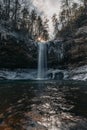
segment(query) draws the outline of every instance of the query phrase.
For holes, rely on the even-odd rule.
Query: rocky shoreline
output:
[[[72,80],[73,81],[78,81],[76,82],[81,81],[87,81],[87,65],[84,66],[78,67],[77,67],[73,69],[63,69],[65,70],[61,69],[49,69],[47,72],[48,81],[52,80],[53,82],[53,80],[55,81],[59,80],[57,81],[65,80],[63,81],[68,81]],[[37,70],[35,69],[12,69],[14,70],[8,69],[2,69],[4,70],[0,70],[0,80],[35,80],[37,77]]]

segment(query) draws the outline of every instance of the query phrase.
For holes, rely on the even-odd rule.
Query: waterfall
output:
[[[39,42],[38,45],[38,70],[37,79],[41,80],[46,79],[47,63],[47,45],[44,43]]]

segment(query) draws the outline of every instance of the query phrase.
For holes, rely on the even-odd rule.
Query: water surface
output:
[[[41,82],[35,81],[0,81],[0,130],[87,130],[87,83],[85,82],[80,82],[62,81],[56,82],[58,81],[39,81]]]

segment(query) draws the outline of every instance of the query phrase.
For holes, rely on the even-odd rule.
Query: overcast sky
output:
[[[57,13],[55,14],[59,15],[61,8],[61,0],[30,0],[33,1],[34,8],[35,7],[36,7],[38,11],[41,15],[43,17],[47,16],[46,17],[51,21],[49,21],[49,26],[50,30],[48,31],[50,31],[50,35],[53,34],[53,29],[51,20],[50,20],[52,16],[53,16],[53,14]],[[74,2],[77,2],[79,0],[74,0]]]
[[[41,12],[43,13],[41,14],[48,16],[46,17],[51,17],[54,13],[58,13],[60,9],[60,0],[33,0],[33,3],[36,8],[37,6],[37,9]]]
[[[33,4],[37,9],[39,13],[40,13],[42,17],[47,17],[49,20],[49,31],[50,35],[53,35],[53,28],[51,20],[51,18],[53,15],[53,14],[57,13],[55,14],[59,14],[60,10],[60,0],[33,0]]]

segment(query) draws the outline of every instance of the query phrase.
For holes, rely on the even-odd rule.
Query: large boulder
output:
[[[58,72],[54,74],[56,75],[55,76],[54,79],[59,80],[63,80],[64,76],[63,72]]]

